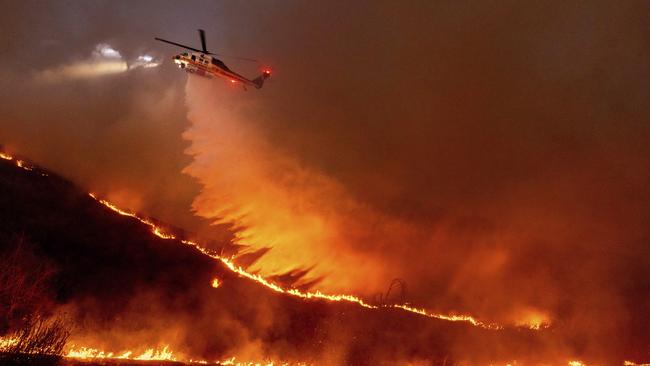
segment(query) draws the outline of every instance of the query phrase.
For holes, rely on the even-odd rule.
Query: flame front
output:
[[[8,336],[0,337],[0,352],[3,352],[13,346],[17,344],[19,340],[16,336],[10,335]]]
[[[160,348],[150,348],[140,353],[129,350],[115,353],[88,347],[82,347],[76,348],[72,346],[64,357],[81,360],[123,360],[146,361],[162,361],[185,362],[191,364],[231,365],[234,366],[287,366],[291,365],[302,366],[308,365],[308,363],[301,362],[293,363],[282,361],[273,361],[269,360],[257,361],[239,361],[234,357],[218,360],[211,362],[206,360],[188,359],[180,357],[176,357],[167,344]],[[0,338],[0,351],[2,346],[4,339]]]
[[[409,306],[408,304],[378,305],[369,304],[360,298],[353,295],[343,294],[326,294],[319,291],[311,292],[304,292],[294,288],[286,289],[276,284],[271,282],[259,274],[251,274],[241,267],[236,265],[232,259],[218,255],[194,241],[182,239],[182,243],[193,247],[205,255],[222,262],[227,268],[241,276],[254,281],[276,292],[285,294],[305,299],[318,299],[339,302],[343,301],[353,303],[365,308],[372,309],[378,309],[382,308],[393,309],[400,309],[415,314],[421,315],[430,318],[458,322],[466,322],[476,326],[488,329],[502,329],[503,326],[493,323],[483,322],[470,315],[456,314],[444,314],[432,313],[425,310]],[[166,232],[152,221],[142,217],[134,213],[124,210],[105,200],[97,197],[94,193],[87,194],[106,207],[123,216],[127,216],[137,220],[148,226],[153,234],[162,239],[169,240],[177,240],[176,236]],[[0,158],[7,160],[14,161],[17,166],[26,170],[31,170],[33,169],[22,161],[4,153],[0,153]],[[215,287],[214,280],[211,285]],[[217,288],[219,284],[217,281]]]
[[[392,309],[404,311],[424,317],[456,322],[465,322],[477,327],[496,330],[505,328],[500,325],[479,320],[471,315],[457,314],[443,314],[430,312],[425,309],[414,307],[408,304],[390,304],[378,305],[367,302],[357,296],[346,294],[327,294],[320,291],[309,292],[291,288],[285,288],[270,281],[261,275],[248,272],[233,261],[233,257],[223,257],[204,247],[195,241],[178,238],[150,220],[132,212],[124,210],[105,200],[98,197],[92,193],[88,194],[92,198],[114,212],[134,219],[149,227],[151,233],[164,240],[176,240],[197,250],[203,254],[221,262],[226,268],[240,276],[251,280],[275,292],[305,299],[318,299],[327,301],[352,303],[367,309]],[[285,365],[305,365],[309,363],[289,363],[282,361],[265,360],[261,361],[239,361],[234,357],[221,360],[211,361],[193,359],[180,356],[173,352],[168,345],[138,351],[128,350],[123,350],[119,352],[111,352],[89,347],[77,347],[73,345],[68,350],[64,357],[83,360],[110,359],[122,360],[159,361],[168,361],[185,362],[193,364],[201,364],[249,366],[258,365],[262,366]],[[516,317],[515,326],[537,330],[549,327],[550,323],[548,315],[536,309],[528,309]],[[35,174],[47,175],[21,160],[0,152],[0,158],[14,163],[17,167]],[[18,339],[9,335],[0,338],[0,352],[16,344]],[[588,366],[585,362],[578,360],[563,361],[569,366]],[[224,282],[218,278],[213,278],[209,285],[214,288],[219,288]],[[650,366],[646,363],[636,363],[632,361],[625,360],[623,366]],[[517,360],[512,362],[513,366],[518,364]]]
[[[34,169],[33,167],[28,164],[24,161],[7,154],[0,151],[0,159],[11,161],[19,168],[20,168],[26,171],[33,171]],[[41,171],[37,173],[44,177],[48,176],[49,175]]]
[[[347,294],[329,294],[318,291],[303,291],[293,288],[285,288],[271,281],[259,274],[251,273],[234,263],[233,257],[225,257],[217,254],[194,241],[178,238],[161,227],[151,220],[129,211],[124,210],[92,193],[88,193],[90,197],[117,214],[134,219],[147,226],[152,234],[164,240],[176,240],[197,250],[203,254],[221,262],[226,268],[240,276],[251,280],[275,292],[308,300],[313,299],[337,302],[344,302],[351,303],[364,308],[376,310],[382,309],[403,311],[420,316],[448,321],[469,323],[474,326],[494,330],[503,329],[503,326],[479,320],[471,315],[459,314],[443,314],[430,312],[422,308],[414,307],[408,304],[372,304],[356,296]],[[131,350],[107,351],[85,346],[73,346],[68,349],[65,357],[83,360],[108,359],[174,361],[201,364],[232,365],[250,366],[257,365],[283,365],[296,364],[276,361],[239,361],[233,358],[213,362],[186,358],[175,353],[166,345],[159,347],[136,351]],[[38,172],[23,161],[6,154],[0,152],[0,158],[14,162],[16,166],[25,170]],[[0,338],[0,349],[12,345],[16,340],[10,338]],[[210,283],[212,288],[219,288],[222,284],[222,280],[214,277]],[[570,366],[585,366],[579,361],[571,361]],[[538,329],[542,326],[535,326],[528,324],[531,329]],[[305,366],[307,363],[298,363]]]
[[[112,352],[107,352],[99,350],[94,348],[86,347],[75,348],[75,346],[72,346],[67,353],[65,357],[71,358],[82,359],[130,359],[133,352],[131,351],[126,351],[121,353],[115,354]]]
[[[0,158],[5,159],[3,160],[13,161],[16,166],[25,170],[30,171],[34,169],[26,163],[22,160],[14,158],[14,157],[4,153],[0,152]]]
[[[488,329],[503,329],[501,325],[481,321],[470,315],[454,314],[442,314],[432,313],[425,310],[412,307],[406,304],[384,305],[374,305],[366,302],[360,298],[353,295],[343,294],[326,294],[319,291],[311,292],[305,292],[292,288],[286,289],[270,281],[258,274],[253,274],[248,272],[244,269],[233,262],[232,258],[223,257],[215,253],[193,241],[184,239],[180,241],[185,244],[193,247],[202,253],[214,259],[221,261],[227,268],[241,276],[252,280],[274,291],[305,299],[319,299],[339,302],[343,301],[353,303],[365,308],[372,309],[388,308],[389,309],[400,309],[415,314],[421,315],[425,317],[457,322],[466,322],[476,326]],[[153,222],[134,213],[126,211],[103,199],[98,198],[94,193],[88,195],[113,211],[121,215],[131,217],[150,227],[152,233],[162,239],[171,240],[178,239],[174,235],[167,233]]]
[[[140,355],[134,358],[136,360],[177,360],[173,356],[172,352],[168,350],[168,345],[159,350],[149,349]]]

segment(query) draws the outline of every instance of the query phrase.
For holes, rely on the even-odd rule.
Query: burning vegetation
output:
[[[178,362],[192,364],[238,365],[347,364],[421,364],[442,365],[507,364],[527,365],[548,364],[583,365],[599,364],[597,359],[566,343],[572,336],[565,329],[550,323],[546,316],[531,310],[519,325],[498,325],[466,315],[441,314],[384,299],[374,303],[352,295],[328,294],[280,285],[237,264],[237,256],[223,256],[195,241],[186,233],[122,209],[92,194],[84,194],[71,184],[3,153],[2,158],[11,164],[0,164],[0,183],[3,189],[2,205],[13,209],[3,212],[2,238],[22,232],[21,242],[3,240],[3,248],[13,260],[3,260],[3,266],[23,266],[33,272],[23,274],[20,281],[12,276],[22,271],[4,269],[4,292],[21,291],[29,295],[3,296],[4,300],[26,298],[24,306],[3,306],[16,314],[18,310],[31,316],[6,315],[0,347],[7,354],[31,354],[63,356],[66,363],[120,360]],[[16,318],[31,319],[24,328],[11,322]],[[24,251],[23,241],[32,244],[28,256],[10,250]],[[27,340],[36,346],[16,348]],[[635,364],[630,357],[616,363]]]

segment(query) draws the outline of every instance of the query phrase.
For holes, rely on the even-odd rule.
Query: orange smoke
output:
[[[186,88],[186,99],[191,125],[183,136],[192,143],[186,152],[194,159],[183,171],[196,179],[203,188],[192,204],[196,215],[212,220],[216,224],[227,224],[234,227],[236,244],[248,246],[250,252],[272,248],[247,270],[267,278],[289,272],[298,268],[309,269],[308,276],[294,285],[311,284],[315,290],[331,293],[355,293],[367,298],[385,290],[391,279],[420,273],[422,277],[448,279],[446,286],[452,296],[440,296],[440,289],[436,294],[436,313],[468,310],[448,300],[452,298],[473,297],[471,285],[500,276],[504,267],[510,264],[510,253],[502,244],[491,242],[511,240],[505,234],[497,239],[487,236],[478,240],[453,231],[454,223],[424,224],[407,216],[393,215],[367,204],[334,177],[301,161],[282,146],[281,142],[273,141],[263,133],[265,126],[255,125],[257,118],[248,118],[257,112],[258,94],[233,92],[207,80],[189,77]],[[515,325],[535,329],[547,326],[551,321],[550,313],[538,311],[535,315],[524,311],[514,319],[510,314],[519,304],[512,304],[489,317]],[[470,251],[464,251],[457,243],[464,241],[481,241]],[[372,183],[384,184],[380,175]],[[424,248],[415,255],[414,247]],[[405,262],[413,263],[409,268],[404,267]]]
[[[241,111],[229,106],[228,95],[205,80],[189,78],[186,91],[191,126],[184,135],[192,144],[188,151],[196,159],[183,171],[199,180],[203,187],[201,194],[193,201],[193,208],[197,215],[211,219],[216,223],[226,223],[236,228],[236,243],[249,246],[253,250],[272,247],[252,268],[266,275],[282,274],[298,267],[310,267],[311,280],[315,278],[322,279],[317,288],[330,291],[359,290],[359,280],[363,279],[363,291],[384,289],[386,279],[392,278],[390,272],[368,252],[360,252],[353,246],[355,217],[368,217],[368,210],[350,197],[337,181],[304,165],[268,142],[249,124],[239,118]],[[224,90],[231,95],[233,90]]]
[[[478,320],[474,316],[459,314],[438,314],[429,312],[424,309],[417,308],[404,304],[373,305],[356,296],[344,294],[326,294],[319,291],[311,292],[304,292],[294,288],[286,289],[268,280],[264,277],[258,274],[251,273],[234,263],[232,259],[220,256],[196,242],[184,239],[179,242],[193,247],[202,253],[212,258],[221,262],[229,269],[233,272],[243,277],[254,281],[276,292],[285,294],[305,299],[318,299],[338,302],[342,301],[354,303],[364,308],[373,309],[388,308],[405,310],[405,311],[431,318],[457,322],[466,322],[478,327],[489,329],[502,329],[502,326],[492,323],[488,323]],[[169,240],[178,240],[175,235],[165,232],[165,230],[148,219],[141,217],[134,213],[124,210],[105,200],[98,198],[93,192],[88,195],[113,211],[123,216],[127,216],[135,219],[148,226],[153,234],[162,239]],[[211,283],[212,288],[218,288],[221,283],[216,277]],[[539,329],[539,327],[531,327],[531,329]]]

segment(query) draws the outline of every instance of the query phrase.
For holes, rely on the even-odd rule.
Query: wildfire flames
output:
[[[326,294],[319,291],[311,292],[303,292],[294,288],[286,289],[268,280],[260,275],[250,273],[241,267],[236,265],[231,258],[222,257],[193,241],[184,239],[180,242],[194,247],[202,253],[214,259],[221,261],[227,268],[243,277],[250,279],[276,292],[282,293],[306,299],[321,299],[329,301],[344,301],[354,303],[360,306],[371,309],[388,308],[399,309],[427,317],[450,321],[457,321],[466,322],[476,326],[488,329],[502,329],[503,326],[493,323],[483,322],[470,315],[454,314],[439,314],[427,312],[426,310],[412,307],[407,304],[377,305],[370,304],[355,296],[346,294]],[[167,240],[173,240],[178,239],[174,235],[167,233],[153,222],[134,213],[126,211],[103,199],[98,198],[95,194],[89,192],[89,196],[113,211],[123,216],[131,217],[150,227],[152,233],[160,238]],[[27,170],[33,169],[20,160],[16,159],[9,155],[0,152],[0,157],[6,160],[15,161],[17,166]],[[214,279],[211,285],[216,288],[220,285],[219,279]],[[538,323],[533,323],[527,326],[532,329],[539,329]]]
[[[162,239],[169,240],[178,240],[183,244],[191,246],[203,254],[221,262],[230,270],[242,277],[248,278],[273,291],[307,300],[314,299],[336,302],[345,302],[352,303],[367,309],[391,309],[404,311],[424,317],[457,322],[465,322],[478,327],[494,330],[503,329],[503,326],[479,320],[470,315],[458,314],[439,314],[405,304],[391,304],[377,305],[369,303],[356,296],[347,294],[327,294],[320,291],[309,292],[291,288],[284,288],[260,275],[249,272],[234,262],[232,257],[223,257],[193,241],[179,238],[169,233],[149,219],[140,216],[135,213],[124,210],[90,192],[89,196],[106,207],[120,215],[130,217],[148,226],[153,234]],[[128,351],[112,352],[89,347],[72,345],[68,350],[66,357],[78,359],[119,359],[142,360],[190,361],[196,363],[208,363],[204,360],[191,360],[176,356],[167,345],[157,348],[149,348],[141,352]],[[287,363],[262,362],[240,362],[233,358],[215,362],[222,365],[288,365]],[[31,172],[33,168],[23,161],[7,154],[0,152],[0,158],[14,162],[16,166]],[[0,338],[0,349],[11,344],[13,338]],[[215,277],[210,284],[213,288],[219,288],[223,282]],[[536,324],[529,324],[530,329],[540,329]]]
[[[450,321],[457,321],[470,323],[470,324],[487,329],[501,329],[504,327],[494,323],[490,323],[479,320],[474,317],[469,315],[449,314],[441,314],[431,313],[423,309],[412,307],[406,304],[378,305],[370,304],[359,298],[353,295],[343,294],[326,294],[319,291],[311,292],[304,292],[294,288],[286,289],[268,280],[261,275],[249,273],[241,267],[235,264],[232,258],[223,257],[214,253],[208,249],[199,245],[198,243],[190,240],[183,239],[181,242],[194,247],[202,253],[214,259],[221,261],[227,268],[241,276],[252,280],[274,291],[305,299],[320,299],[330,301],[346,301],[370,309],[390,308],[399,309],[427,317]],[[153,222],[134,213],[123,210],[111,203],[103,199],[98,198],[95,194],[89,192],[89,196],[105,206],[121,215],[131,217],[150,227],[153,234],[163,239],[170,240],[178,239],[174,235],[167,233]],[[530,326],[531,329],[540,329],[536,326]],[[215,282],[213,281],[211,286],[215,287]]]
[[[77,348],[73,345],[69,350],[65,357],[83,359],[121,359],[144,360],[160,360],[177,361],[173,354],[169,349],[169,346],[164,346],[163,348],[159,349],[150,348],[138,355],[134,355],[134,352],[130,351],[125,351],[121,353],[115,354],[111,352],[106,352],[92,348],[84,347]]]
[[[149,348],[140,353],[129,350],[118,352],[109,352],[94,348],[88,347],[78,347],[71,345],[65,355],[66,358],[88,361],[109,359],[114,360],[153,361],[162,361],[185,362],[192,364],[226,365],[239,366],[287,366],[291,365],[302,366],[308,365],[308,363],[292,363],[280,361],[271,361],[267,360],[261,361],[239,361],[234,357],[229,358],[212,362],[204,360],[186,359],[181,357],[177,357],[170,349],[168,345],[158,348]],[[18,338],[11,336],[0,337],[0,353],[14,345],[18,342]]]
[[[17,159],[11,156],[4,153],[0,152],[0,158],[5,159],[3,160],[13,161],[17,167],[19,167],[25,170],[31,171],[33,169],[23,161],[19,159]]]
[[[161,348],[150,348],[139,354],[132,351],[125,351],[117,353],[107,352],[93,348],[85,347],[81,347],[77,348],[73,345],[64,357],[83,360],[98,360],[105,359],[128,360],[151,361],[170,361],[187,362],[191,364],[204,364],[221,365],[244,366],[285,366],[294,365],[305,366],[309,363],[294,363],[271,361],[239,361],[234,357],[218,361],[211,362],[204,360],[185,359],[185,360],[177,358],[167,344]],[[16,339],[10,337],[0,338],[0,351],[16,342]],[[587,366],[587,364],[579,360],[568,360],[566,366]],[[624,361],[623,366],[649,366],[649,364],[638,364],[631,361]],[[517,365],[518,361],[513,361],[512,363],[508,363],[507,366]]]
[[[235,366],[277,366],[300,365],[308,365],[305,363],[292,363],[272,361],[239,361],[234,357],[219,361],[210,362],[205,360],[201,360],[187,359],[185,360],[177,358],[167,345],[161,348],[150,348],[139,354],[132,351],[124,351],[119,353],[107,352],[93,348],[85,347],[76,348],[72,346],[65,357],[83,360],[97,360],[108,359],[125,360],[148,361],[165,361],[186,362],[192,364],[232,365]]]
[[[336,302],[348,302],[364,308],[376,310],[385,309],[403,311],[425,317],[449,321],[467,323],[477,327],[492,330],[503,330],[505,326],[480,320],[470,315],[458,314],[443,314],[430,312],[425,309],[414,307],[408,304],[372,304],[356,296],[347,294],[329,294],[318,291],[313,292],[283,287],[258,274],[251,273],[234,263],[234,257],[226,257],[219,255],[207,248],[194,241],[180,238],[168,232],[151,220],[134,213],[122,209],[92,193],[88,195],[115,213],[132,218],[149,227],[151,233],[162,239],[169,240],[176,240],[181,243],[192,247],[203,254],[224,264],[226,268],[240,276],[251,280],[275,292],[307,300],[312,299]],[[290,363],[267,360],[261,361],[240,361],[234,357],[221,360],[210,361],[193,359],[173,352],[167,343],[159,346],[137,351],[127,350],[116,352],[83,346],[71,345],[64,356],[71,359],[88,360],[111,359],[121,360],[164,361],[186,362],[196,364],[201,364],[251,366],[256,365],[265,366],[298,364],[307,366],[307,363]],[[515,326],[537,330],[550,327],[550,319],[546,314],[532,310],[521,316]],[[13,162],[17,167],[35,173],[40,172],[21,160],[0,152],[0,158]],[[0,337],[0,352],[12,346],[17,340],[11,336]],[[216,289],[223,285],[223,280],[219,278],[213,278],[209,285]],[[569,366],[588,366],[583,361],[577,360],[564,361]],[[649,364],[638,364],[631,361],[624,361],[623,366],[649,366]],[[517,365],[518,361],[514,361],[508,365]]]
[[[0,351],[6,350],[17,343],[18,343],[18,338],[14,336],[9,336],[5,337],[0,337]]]

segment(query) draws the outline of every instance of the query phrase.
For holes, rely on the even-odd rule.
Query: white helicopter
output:
[[[198,29],[201,41],[202,50],[197,49],[184,45],[156,37],[155,40],[161,41],[167,43],[190,50],[195,52],[188,53],[188,52],[178,54],[173,57],[173,61],[177,64],[179,68],[183,69],[187,72],[206,77],[222,77],[231,81],[231,83],[241,83],[244,87],[251,86],[260,89],[265,81],[271,74],[270,70],[266,69],[261,75],[254,79],[249,79],[231,70],[220,60],[215,57],[217,54],[207,51],[204,30]],[[248,58],[234,57],[235,58],[250,61],[257,61]]]

